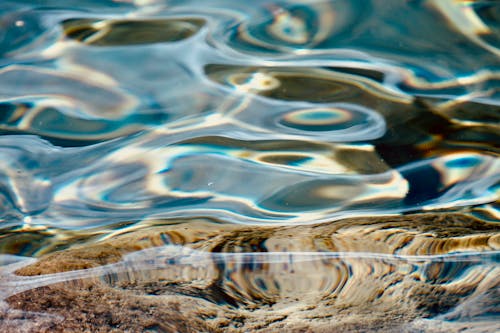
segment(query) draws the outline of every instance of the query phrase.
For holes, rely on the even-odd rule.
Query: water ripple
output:
[[[498,305],[498,229],[500,193],[500,42],[500,17],[496,1],[258,0],[251,3],[226,0],[123,0],[47,1],[5,0],[0,3],[0,282],[0,330],[32,330],[35,322],[49,330],[53,322],[70,331],[114,330],[99,314],[89,327],[72,321],[86,313],[83,309],[104,307],[126,325],[119,329],[131,331],[190,331],[175,325],[192,322],[198,331],[320,330],[319,323],[335,323],[334,331],[366,331],[358,322],[369,322],[382,331],[428,331],[434,324],[446,331],[463,329],[488,327]],[[46,311],[47,304],[62,304],[61,295],[78,303],[64,313]],[[93,288],[111,299],[104,305],[95,303]],[[162,320],[147,316],[155,305]],[[129,318],[151,320],[156,324],[132,323]],[[139,317],[131,303],[147,310]]]

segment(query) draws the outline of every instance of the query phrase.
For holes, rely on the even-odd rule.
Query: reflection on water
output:
[[[278,330],[405,331],[498,330],[498,237],[500,166],[499,152],[500,6],[496,1],[256,1],[250,3],[221,0],[197,1],[9,1],[0,3],[0,285],[2,330],[12,331],[17,327],[30,331],[115,329],[119,331],[274,331]],[[91,298],[95,293],[107,296],[99,307]]]
[[[203,21],[199,19],[182,19],[148,20],[146,21],[134,20],[113,21],[104,19],[68,19],[62,23],[65,34],[68,38],[74,39],[90,45],[101,46],[121,46],[166,42],[171,42],[185,39],[196,33],[200,27],[204,25]]]

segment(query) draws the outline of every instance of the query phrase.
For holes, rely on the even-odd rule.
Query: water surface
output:
[[[48,331],[58,330],[177,331],[320,330],[359,331],[492,331],[498,328],[498,277],[500,172],[500,5],[494,1],[263,1],[243,2],[219,0],[202,1],[133,0],[115,1],[6,1],[0,4],[0,274],[1,319],[5,330]],[[87,316],[92,306],[92,287],[108,308]],[[72,311],[59,298],[70,290],[74,291]],[[184,314],[167,325],[162,318]],[[127,315],[108,320],[121,308]],[[151,318],[150,309],[162,309]]]

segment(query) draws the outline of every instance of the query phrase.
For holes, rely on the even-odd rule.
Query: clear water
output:
[[[415,291],[412,286],[361,297],[365,276],[382,290],[413,280],[451,290],[465,290],[452,305],[432,307],[402,323],[409,330],[456,327],[491,331],[498,319],[498,282],[500,171],[500,3],[493,1],[216,1],[123,0],[119,1],[4,1],[0,3],[0,233],[2,317],[5,327],[43,327],[51,306],[28,315],[7,301],[14,295],[48,285],[99,276],[104,284],[116,291],[123,284],[166,283],[199,284],[209,291],[188,294],[185,289],[171,289],[168,294],[208,301],[228,311],[249,311],[273,303],[270,313],[283,313],[301,304],[315,304],[321,300],[354,309],[351,318],[357,318],[362,303],[377,307],[376,298],[392,312]],[[45,255],[102,245],[104,241],[118,249],[124,259],[84,270],[62,269],[52,275],[22,277],[13,273]],[[213,276],[227,296],[225,303],[213,294]],[[425,224],[418,219],[423,214],[436,214]],[[252,326],[228,326],[227,330],[248,330]]]

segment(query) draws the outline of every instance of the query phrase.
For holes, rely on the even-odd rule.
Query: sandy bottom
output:
[[[1,267],[0,282],[3,301],[0,305],[0,332],[491,332],[500,331],[500,287],[498,257],[500,238],[497,226],[460,214],[422,214],[395,217],[352,219],[327,224],[290,227],[253,227],[224,224],[202,220],[166,224],[159,221],[151,221],[100,239],[90,238],[82,244],[46,254],[35,262],[21,261]]]

